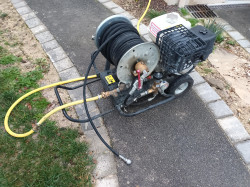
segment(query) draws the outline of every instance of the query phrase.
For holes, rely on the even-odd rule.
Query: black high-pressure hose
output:
[[[130,24],[123,22],[119,22],[121,23],[113,23],[104,33],[102,37],[101,35],[101,44],[97,51],[93,53],[91,60],[91,62],[88,67],[86,72],[85,77],[88,77],[91,68],[99,52],[103,52],[102,53],[106,58],[108,60],[115,65],[118,65],[118,63],[121,57],[132,47],[138,44],[143,42],[140,38],[139,34],[134,27]],[[86,91],[87,79],[84,80],[83,91],[83,95],[85,111],[92,127],[100,139],[110,151],[114,153],[115,155],[121,159],[127,164],[131,164],[131,160],[128,159],[119,154],[119,153],[110,147],[107,143],[102,137],[95,126],[89,112],[86,100]]]

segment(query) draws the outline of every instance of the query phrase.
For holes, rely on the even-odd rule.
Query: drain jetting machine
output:
[[[193,86],[193,79],[188,75],[195,67],[200,62],[204,61],[212,51],[216,35],[202,26],[198,26],[188,29],[182,25],[178,25],[158,32],[155,43],[151,42],[144,42],[141,38],[139,33],[133,26],[130,20],[123,16],[116,15],[105,19],[99,26],[96,31],[94,38],[97,49],[91,56],[91,62],[88,67],[85,75],[86,79],[84,77],[60,82],[39,88],[28,93],[21,97],[11,106],[6,115],[4,123],[6,131],[11,135],[15,137],[24,137],[33,133],[49,116],[62,109],[64,116],[71,121],[83,123],[89,122],[102,142],[117,156],[130,165],[132,161],[124,157],[110,147],[105,141],[99,133],[92,120],[114,111],[112,110],[91,117],[88,109],[87,102],[111,96],[115,107],[121,115],[129,117],[133,116],[166,103],[186,93]],[[8,119],[12,110],[18,103],[31,94],[50,87],[55,87],[55,92],[61,106],[52,110],[47,114],[38,122],[36,127],[24,134],[18,134],[11,131],[8,125]],[[58,88],[73,90],[83,86],[83,100],[76,101],[68,104],[63,104],[58,91]],[[64,108],[83,103],[88,119],[85,120],[73,119],[67,113]],[[86,86],[98,80],[101,80],[105,90],[102,94],[92,98],[86,98]],[[95,64],[95,59],[100,52],[106,59],[105,71],[99,72]],[[60,86],[63,84],[84,80],[84,84],[74,87]],[[135,111],[129,112],[129,108],[133,108],[134,105],[140,105],[140,109]],[[96,75],[89,76],[89,72],[92,67],[96,70]],[[87,79],[96,79],[87,83]],[[110,69],[112,63],[114,68]],[[157,100],[156,98],[162,98]]]

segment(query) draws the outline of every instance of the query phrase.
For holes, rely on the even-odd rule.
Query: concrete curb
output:
[[[244,127],[241,123],[233,114],[232,110],[228,106],[215,91],[200,75],[199,73],[194,70],[190,75],[194,80],[194,84],[193,89],[195,92],[201,99],[209,110],[214,116],[218,124],[222,129],[228,138],[230,142],[235,148],[238,152],[249,170],[250,171],[250,137],[248,133]],[[138,20],[123,9],[121,7],[110,0],[97,0],[101,3],[107,8],[117,15],[122,15],[126,16],[131,20],[132,24],[136,27]],[[227,23],[223,20],[228,29],[232,31],[230,34],[241,46],[250,53],[250,42],[247,40]],[[147,41],[152,43],[152,39],[149,36],[146,25],[140,23],[140,33],[143,38]]]
[[[75,78],[81,77],[78,71],[72,62],[63,49],[58,43],[53,36],[48,30],[47,28],[40,20],[36,15],[36,14],[27,4],[25,0],[11,0],[12,4],[25,22],[28,27],[40,43],[45,52],[48,56],[52,62],[59,75],[62,80],[67,80]],[[81,124],[82,129],[84,132],[87,141],[89,145],[89,150],[94,153],[94,158],[97,162],[96,167],[93,173],[95,180],[97,186],[119,187],[118,181],[116,165],[115,161],[114,156],[99,139],[96,135],[90,124],[86,123],[87,124]],[[103,138],[110,144],[110,139],[102,118],[95,119],[95,124]],[[78,89],[72,91],[67,91],[72,101],[74,101],[82,99],[82,90]],[[74,107],[79,119],[84,119],[88,116],[82,111],[84,111],[84,107],[81,105],[74,106]],[[99,114],[100,112],[95,102],[89,102],[88,105],[91,116]],[[87,88],[87,98],[92,97],[91,91]],[[76,86],[80,82],[71,84],[72,86]],[[116,10],[114,11],[118,12],[121,10]]]
[[[250,53],[250,41],[248,40],[233,27],[227,22],[221,18],[216,18],[216,23],[219,24],[223,27],[224,31],[228,33],[228,35],[229,35],[243,48],[249,53]]]

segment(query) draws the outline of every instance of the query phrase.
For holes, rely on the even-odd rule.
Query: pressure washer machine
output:
[[[111,96],[114,104],[114,108],[118,110],[121,115],[131,117],[168,102],[184,94],[190,90],[194,82],[189,74],[195,67],[199,63],[207,59],[209,55],[212,51],[216,35],[202,26],[198,26],[188,29],[182,25],[179,25],[157,32],[156,43],[144,41],[129,19],[123,16],[116,15],[107,18],[99,25],[93,38],[97,49],[91,56],[91,62],[88,67],[85,77],[57,83],[37,89],[23,96],[12,105],[8,111],[5,118],[5,127],[7,132],[13,136],[18,137],[24,137],[29,135],[36,131],[36,128],[24,134],[18,134],[11,131],[8,125],[8,118],[13,108],[24,98],[38,91],[55,86],[55,92],[61,106],[51,111],[47,114],[37,123],[37,127],[51,115],[57,111],[62,110],[65,117],[69,120],[75,122],[84,123],[89,122],[102,142],[117,156],[130,165],[132,160],[127,159],[109,146],[102,137],[92,121],[115,110],[113,109],[91,117],[88,109],[87,102]],[[66,104],[63,103],[58,91],[59,88],[64,89],[73,90],[81,87],[83,87],[83,100],[81,100]],[[88,119],[82,120],[73,118],[68,115],[65,108],[71,106],[83,103]],[[93,98],[86,98],[86,86],[100,80],[101,80],[105,91]],[[95,63],[96,57],[100,52],[106,59],[105,70],[99,71]],[[84,80],[84,84],[73,87],[61,86],[65,83]],[[88,76],[92,66],[96,72],[96,75]],[[96,78],[92,81],[87,81],[91,78]],[[134,108],[140,108],[135,111]]]
[[[131,117],[158,106],[166,103],[184,94],[190,90],[194,82],[189,74],[195,67],[199,63],[207,59],[209,55],[212,51],[215,40],[215,34],[208,30],[202,26],[198,26],[194,27],[189,30],[181,24],[161,31],[157,33],[156,43],[150,42],[144,42],[137,30],[133,26],[130,20],[123,16],[116,15],[107,18],[99,25],[93,38],[96,46],[98,50],[93,53],[91,58],[91,62],[87,70],[85,77],[87,77],[92,66],[94,67],[98,76],[101,80],[104,87],[105,92],[102,92],[101,97],[104,98],[111,96],[115,107],[121,115]],[[70,120],[77,122],[90,122],[97,134],[106,146],[117,156],[124,160],[128,165],[132,162],[118,153],[109,146],[103,139],[93,124],[93,120],[113,111],[113,110],[91,117],[89,114],[86,102],[86,85],[94,82],[88,82],[86,78],[83,85],[84,95],[84,106],[89,120],[78,120],[70,118],[63,108],[64,115]],[[99,52],[106,58],[105,70],[100,73],[95,64],[95,59]],[[55,89],[61,106],[63,104],[58,93],[57,88],[64,88],[69,89],[68,87],[59,86]],[[139,110],[130,112],[128,108],[133,108],[134,105],[141,105]],[[164,98],[154,102],[153,101],[158,97]],[[78,86],[70,89],[79,88]]]

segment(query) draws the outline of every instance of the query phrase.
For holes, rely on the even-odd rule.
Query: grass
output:
[[[188,10],[184,8],[180,8],[179,11],[182,15],[182,16],[186,16],[190,14],[189,13]]]
[[[14,62],[21,62],[22,60],[22,58],[15,56],[9,53],[6,49],[1,46],[0,47],[0,64],[4,65],[16,63]]]
[[[8,14],[1,11],[0,12],[0,18],[3,19],[8,16]]]
[[[211,21],[210,19],[208,22],[204,24],[204,28],[205,27],[209,30],[215,33],[216,35],[216,40],[214,40],[218,43],[222,43],[220,42],[224,41],[223,32],[223,27],[220,25],[215,23],[215,20]]]
[[[230,40],[226,41],[226,43],[232,46],[235,46],[236,44],[237,43],[233,40]]]
[[[198,22],[199,24],[199,20],[194,18],[188,18],[187,20],[191,23],[191,27],[194,27]]]
[[[203,70],[205,74],[208,74],[212,72],[212,69],[208,68],[204,68]]]
[[[47,120],[40,128],[35,139],[31,136],[20,139],[12,137],[5,132],[3,126],[0,127],[0,187],[15,186],[73,186],[91,186],[91,179],[90,174],[94,166],[92,159],[88,154],[88,147],[86,143],[81,143],[76,140],[79,136],[77,130],[62,128],[58,128],[53,121]],[[4,64],[10,64],[0,70],[0,119],[2,123],[6,113],[11,104],[24,94],[31,90],[39,87],[37,81],[43,78],[43,66],[47,66],[45,59],[37,59],[36,62],[37,67],[32,71],[23,74],[11,59]],[[42,116],[49,103],[40,93],[35,93],[21,102],[13,111],[9,120],[10,128],[14,131],[19,133],[28,131],[32,128],[32,124],[36,123]],[[0,51],[1,59],[10,59],[7,57],[13,55],[8,53],[8,51],[0,46]]]
[[[146,15],[147,18],[152,19],[154,18],[162,15],[166,13],[163,11],[159,11],[152,9],[148,11]]]

